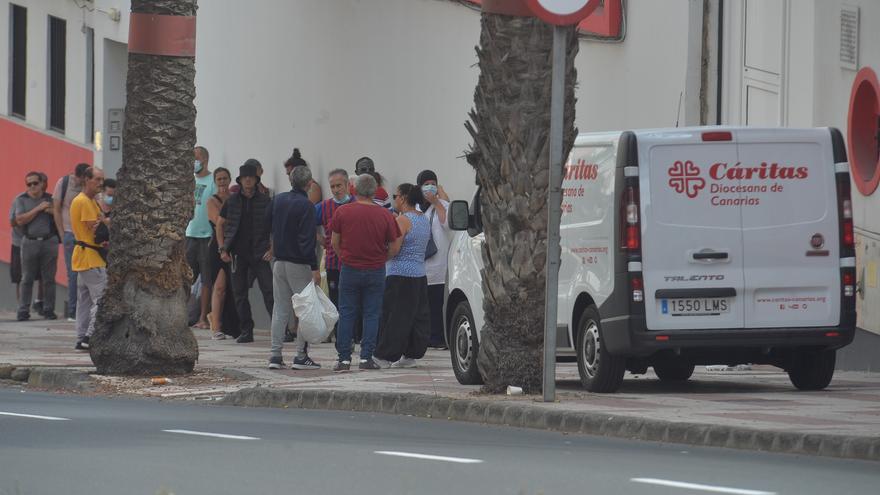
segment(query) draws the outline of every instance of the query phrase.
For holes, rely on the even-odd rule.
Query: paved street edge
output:
[[[313,409],[381,413],[555,431],[569,433],[688,445],[876,461],[880,461],[880,438],[869,438],[840,435],[767,431],[743,427],[735,427],[688,422],[673,422],[591,412],[560,411],[533,404],[500,400],[456,399],[413,393],[336,391],[332,390],[292,390],[263,387],[252,387],[229,393],[213,404],[235,406]],[[75,392],[94,392],[97,388],[95,380],[86,371],[56,367],[20,367],[0,364],[0,378],[23,382],[36,389]]]
[[[492,400],[454,399],[413,393],[359,392],[324,390],[289,390],[255,387],[232,392],[216,403],[221,405],[332,410],[383,413],[555,431],[560,432],[709,447],[718,447],[769,452],[880,461],[880,438],[867,438],[839,435],[765,431],[744,427],[735,427],[685,422],[673,422],[588,412],[561,411],[530,404]]]

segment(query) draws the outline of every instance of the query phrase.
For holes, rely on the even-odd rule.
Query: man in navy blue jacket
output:
[[[316,252],[316,222],[313,205],[308,198],[307,191],[312,181],[312,174],[307,166],[294,167],[289,176],[292,190],[275,196],[269,214],[271,229],[272,249],[275,259],[272,270],[273,274],[273,292],[275,303],[272,313],[271,330],[272,340],[269,363],[269,369],[280,369],[284,367],[282,352],[285,331],[292,312],[291,295],[302,291],[311,280],[320,285],[320,273],[318,267]],[[297,353],[291,367],[299,370],[319,369],[320,365],[311,360],[307,352],[307,344],[300,334],[294,341]]]

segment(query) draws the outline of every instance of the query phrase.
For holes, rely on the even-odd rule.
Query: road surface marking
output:
[[[736,495],[776,495],[776,492],[743,489],[699,484],[661,479],[649,478],[633,478],[629,481],[640,483],[659,485],[671,487],[712,492],[717,493],[722,493]]]
[[[189,435],[199,436],[203,436],[227,439],[246,440],[259,440],[259,437],[242,436],[236,435],[232,435],[217,433],[203,432],[187,430],[173,429],[168,430],[162,430],[163,432],[184,434]]]
[[[375,451],[374,453],[382,455],[394,456],[427,460],[433,460],[456,463],[469,464],[482,463],[483,461],[479,459],[466,458],[439,456],[414,453],[391,451]]]
[[[0,412],[0,415],[6,416],[21,417],[26,418],[39,419],[53,421],[67,421],[71,419],[67,418],[56,417],[36,415],[25,414],[6,412]]]

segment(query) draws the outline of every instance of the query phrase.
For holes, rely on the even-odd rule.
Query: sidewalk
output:
[[[798,392],[790,383],[786,374],[775,368],[759,366],[747,371],[709,371],[700,366],[689,382],[678,384],[660,383],[653,374],[627,376],[619,394],[590,394],[581,388],[575,363],[557,365],[557,402],[548,404],[533,396],[491,396],[480,394],[477,386],[460,386],[452,373],[448,351],[429,350],[419,368],[335,374],[330,370],[336,358],[332,344],[315,345],[310,354],[324,368],[314,371],[266,370],[269,344],[268,330],[256,330],[253,344],[237,344],[232,340],[212,341],[208,330],[194,330],[200,345],[200,359],[192,377],[172,377],[172,383],[155,387],[148,378],[92,377],[100,394],[129,394],[164,398],[223,399],[224,403],[238,405],[366,410],[448,418],[669,442],[880,460],[880,373],[838,372],[828,390],[817,392]],[[15,322],[13,313],[0,313],[0,363],[22,368],[62,367],[83,372],[94,371],[88,353],[74,350],[75,334],[72,323],[43,321]],[[286,348],[285,361],[291,363],[291,344]]]

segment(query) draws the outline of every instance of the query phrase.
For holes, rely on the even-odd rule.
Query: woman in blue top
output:
[[[396,240],[389,250],[390,259],[386,266],[386,278],[377,347],[374,353],[374,361],[381,367],[404,368],[417,366],[416,361],[425,355],[430,335],[430,314],[425,267],[425,252],[431,233],[429,219],[415,208],[422,200],[421,190],[414,185],[405,183],[399,186],[393,200],[395,209],[400,213],[396,220],[403,235]]]

